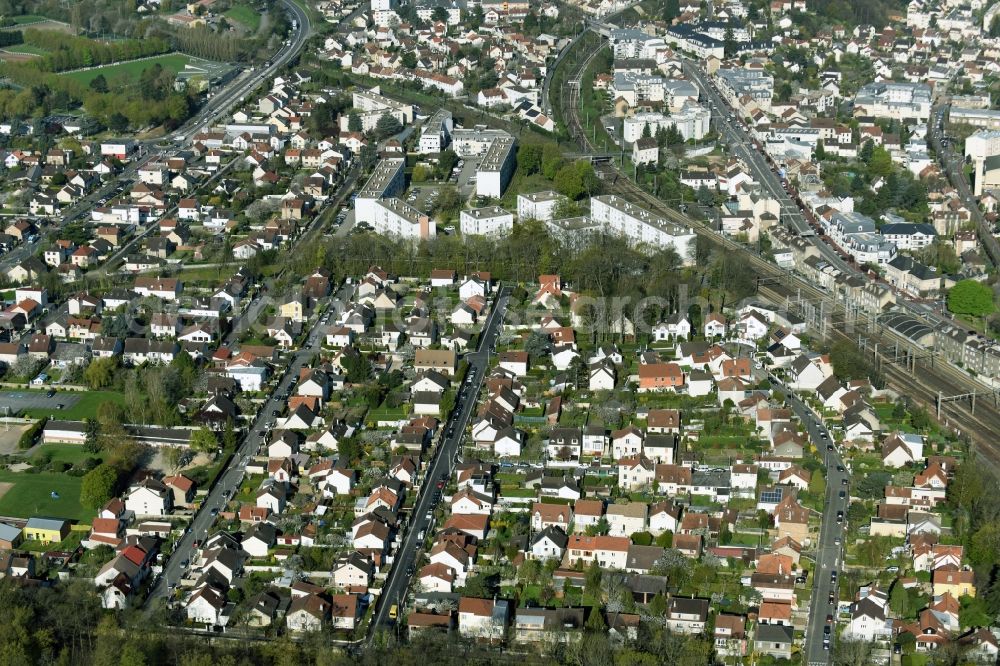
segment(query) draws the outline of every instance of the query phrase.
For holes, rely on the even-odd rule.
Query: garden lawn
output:
[[[31,473],[16,473],[0,469],[0,482],[14,484],[0,498],[0,515],[21,518],[29,518],[35,516],[53,517],[73,520],[88,521],[95,515],[95,511],[80,505],[81,477],[45,472],[35,474]],[[50,494],[54,490],[58,495],[59,499],[53,499]]]
[[[80,420],[96,417],[98,407],[105,402],[113,402],[124,405],[124,395],[118,392],[106,391],[85,391],[87,392],[72,393],[73,396],[79,398],[75,404],[62,410],[56,408],[60,392],[52,398],[53,408],[33,409],[24,409],[25,415],[31,418],[40,418],[44,416],[61,420]]]
[[[146,59],[114,64],[86,70],[66,73],[61,75],[87,85],[96,77],[103,74],[109,83],[118,78],[125,76],[131,81],[137,81],[143,70],[159,64],[164,68],[176,73],[182,71],[186,65],[193,59],[189,56],[177,53],[153,57]]]
[[[261,19],[260,14],[250,7],[243,5],[235,5],[223,14],[225,16],[241,24],[251,31],[256,33],[259,27]]]

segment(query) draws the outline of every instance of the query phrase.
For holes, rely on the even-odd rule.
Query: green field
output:
[[[22,25],[50,20],[46,17],[38,15],[24,15],[22,16],[16,16],[12,18],[13,22],[18,25]]]
[[[120,404],[124,404],[124,395],[118,392],[106,391],[87,391],[78,393],[71,393],[75,397],[79,397],[78,401],[70,407],[60,410],[55,407],[58,402],[58,397],[53,398],[53,407],[42,409],[24,409],[25,416],[32,418],[40,418],[44,416],[61,420],[81,420],[95,417],[100,404],[111,401]]]
[[[64,474],[46,473],[15,473],[5,470],[0,470],[0,483],[9,483],[14,484],[0,498],[0,516],[27,518],[35,516],[54,517],[75,520],[89,520],[96,513],[92,510],[81,506],[80,501],[81,478]],[[51,494],[54,490],[60,499],[53,499]]]
[[[103,74],[109,83],[124,76],[131,81],[137,80],[142,71],[157,64],[176,73],[181,71],[193,59],[188,55],[173,53],[142,60],[117,64],[81,71],[69,72],[62,75],[86,85],[99,75]]]
[[[75,465],[82,462],[86,459],[92,457],[100,458],[100,454],[88,453],[82,445],[72,444],[63,444],[52,443],[39,445],[31,459],[33,463],[41,456],[51,452],[52,457],[52,461],[60,461]]]
[[[40,56],[47,55],[49,51],[41,48],[25,44],[17,44],[5,48],[4,50],[11,53],[26,54],[38,55]]]
[[[252,32],[256,33],[260,25],[261,17],[259,13],[250,7],[243,5],[235,5],[223,14],[224,16],[238,22]]]

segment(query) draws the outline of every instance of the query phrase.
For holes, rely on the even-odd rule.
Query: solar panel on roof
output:
[[[782,500],[783,492],[781,488],[777,488],[766,490],[761,492],[761,502],[766,503],[778,503]]]

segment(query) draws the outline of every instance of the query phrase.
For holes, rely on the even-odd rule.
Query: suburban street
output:
[[[417,535],[427,529],[429,524],[428,516],[437,502],[434,498],[437,494],[436,482],[449,476],[454,468],[455,459],[488,369],[491,350],[498,337],[511,291],[510,287],[502,287],[484,327],[477,350],[464,355],[469,364],[466,382],[459,390],[452,416],[442,427],[444,434],[433,458],[430,462],[417,500],[414,505],[406,534],[384,586],[371,622],[367,639],[370,642],[378,628],[386,624],[390,607],[403,601],[413,576],[410,567],[415,565],[416,552],[421,545]]]
[[[806,430],[808,437],[823,457],[827,468],[825,510],[822,515],[818,541],[814,551],[815,560],[808,622],[805,639],[806,662],[811,666],[830,664],[834,638],[831,632],[831,644],[827,650],[824,646],[823,635],[827,614],[836,615],[837,583],[831,581],[831,572],[841,570],[843,545],[837,541],[842,540],[846,522],[837,522],[837,511],[843,511],[846,516],[849,499],[849,474],[844,466],[839,449],[830,437],[828,431],[810,408],[793,392],[772,374],[769,378],[773,387],[778,388],[787,396],[787,403]],[[828,603],[831,591],[834,595],[834,604]],[[840,497],[841,491],[845,494],[844,498]]]
[[[969,181],[964,171],[964,156],[954,154],[950,145],[946,146],[941,142],[944,137],[943,128],[948,106],[942,105],[934,108],[928,123],[928,135],[929,143],[937,153],[940,162],[951,184],[956,188],[963,203],[969,209],[972,219],[976,224],[978,234],[989,257],[995,262],[1000,261],[1000,244],[993,235],[990,227],[983,216],[978,203],[971,189]]]
[[[782,221],[802,236],[814,233],[797,204],[792,200],[767,161],[756,148],[750,136],[735,118],[735,114],[729,111],[729,106],[709,80],[701,68],[690,62],[684,61],[684,71],[699,88],[703,97],[711,104],[713,124],[722,139],[747,166],[752,172],[755,179],[763,186],[767,193],[780,203]],[[816,246],[825,260],[843,271],[853,272],[833,248],[822,242],[815,242]]]
[[[300,370],[307,365],[321,346],[328,319],[335,319],[353,293],[354,286],[345,284],[331,300],[330,315],[319,317],[307,333],[306,342],[300,350],[293,352],[287,357],[288,365],[268,398],[261,406],[247,434],[231,458],[226,469],[199,508],[190,525],[190,529],[177,542],[172,555],[164,565],[162,576],[150,591],[145,603],[151,609],[150,601],[168,595],[172,585],[177,583],[183,576],[195,554],[194,541],[204,539],[217,515],[240,486],[244,476],[246,466],[251,457],[257,454],[262,444],[266,444],[266,435],[269,430],[268,424],[275,419],[275,414],[284,410],[287,400],[284,396],[289,395],[298,379]]]

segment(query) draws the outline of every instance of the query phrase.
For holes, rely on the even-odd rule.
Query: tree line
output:
[[[426,631],[405,644],[381,633],[369,648],[355,656],[330,647],[330,631],[313,632],[293,641],[287,635],[264,642],[242,641],[208,641],[202,636],[162,630],[164,615],[156,614],[151,618],[140,611],[128,610],[114,614],[103,613],[94,585],[89,580],[75,579],[48,587],[23,586],[9,578],[0,580],[0,602],[7,610],[0,619],[0,665],[41,664],[85,666],[232,666],[243,664],[258,666],[375,666],[390,663],[400,666],[423,666],[429,663],[445,666],[504,666],[510,664],[597,666],[639,666],[658,664],[681,666],[701,666],[712,662],[713,642],[704,636],[677,635],[651,621],[640,624],[638,641],[613,642],[606,632],[608,623],[600,612],[582,633],[581,641],[555,644],[534,655],[516,654],[461,639],[454,634]],[[85,554],[81,566],[96,570]]]
[[[49,51],[47,55],[32,60],[28,63],[41,71],[58,72],[108,64],[166,53],[171,49],[169,41],[156,37],[141,40],[129,39],[111,42],[98,41],[84,37],[72,36],[58,31],[33,29],[24,30],[24,42],[29,45]]]

